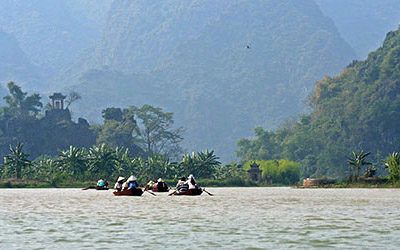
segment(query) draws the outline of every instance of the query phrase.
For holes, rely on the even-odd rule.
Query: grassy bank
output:
[[[4,179],[6,180],[0,180],[0,188],[83,188],[96,185],[96,181],[69,181],[54,183],[44,181],[30,180]],[[265,183],[255,183],[248,180],[235,179],[229,180],[202,179],[198,179],[197,182],[201,187],[283,187],[288,185],[273,184],[275,185],[268,185]],[[330,184],[314,186],[310,188],[400,188],[400,182],[393,183],[388,181],[383,183],[376,183],[354,182],[338,182]],[[175,187],[177,180],[165,180],[167,184],[171,187]],[[110,181],[111,188],[114,184],[114,181]],[[303,188],[300,184],[295,187]],[[144,186],[144,182],[140,184]]]
[[[6,180],[0,180],[0,188],[82,188],[95,185],[95,182],[80,182],[78,181],[53,183],[44,181],[30,180],[4,179]]]
[[[0,180],[0,188],[83,188],[96,185],[97,180],[89,181],[73,181],[55,182],[51,182],[32,180],[28,180],[7,179],[3,180]],[[220,180],[210,179],[198,179],[197,182],[200,186],[205,187],[251,187],[262,186],[262,185],[247,180],[237,179]],[[170,187],[175,187],[177,180],[164,180]],[[114,181],[110,181],[110,186],[114,186]],[[143,187],[146,182],[140,182]]]
[[[400,183],[393,183],[387,182],[389,183],[370,184],[372,183],[339,183],[327,185],[325,185],[318,188],[400,188]]]

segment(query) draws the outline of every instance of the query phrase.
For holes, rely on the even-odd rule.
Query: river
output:
[[[156,197],[146,193],[141,197],[114,197],[111,191],[103,191],[71,189],[0,189],[0,249],[115,249],[119,248],[132,249],[136,248],[145,249],[165,248],[172,249],[242,249],[331,248],[377,248],[396,249],[400,244],[400,189],[307,189],[285,188],[209,188],[214,196],[204,194],[199,197],[168,196],[158,193]]]

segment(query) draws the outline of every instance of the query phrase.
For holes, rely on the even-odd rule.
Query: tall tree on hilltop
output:
[[[168,154],[171,148],[177,150],[176,148],[182,140],[182,128],[173,129],[173,112],[165,112],[160,108],[149,105],[144,105],[140,108],[134,106],[124,110],[126,114],[131,114],[136,119],[137,125],[137,129],[133,131],[137,143],[148,155],[159,154]]]
[[[7,85],[9,91],[9,95],[5,96],[4,99],[8,106],[6,109],[8,111],[13,115],[32,115],[36,116],[44,105],[40,102],[41,98],[39,94],[34,94],[27,96],[27,92],[23,92],[21,88],[13,82],[9,82]]]

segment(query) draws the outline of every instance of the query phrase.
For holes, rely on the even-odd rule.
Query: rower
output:
[[[182,177],[178,182],[176,186],[176,188],[178,192],[185,192],[189,189],[189,185],[186,183],[187,179],[186,177]]]
[[[97,187],[100,188],[108,188],[108,183],[102,179],[99,179],[97,183]]]
[[[128,190],[132,189],[136,189],[140,187],[139,186],[137,182],[137,178],[135,176],[131,175],[128,179],[123,185],[123,190],[129,189]]]
[[[162,178],[159,178],[157,181],[157,183],[155,185],[157,191],[160,192],[166,192],[168,191],[168,187],[166,183],[164,182]]]
[[[121,191],[122,189],[125,178],[120,176],[120,178],[119,176],[114,186],[114,189],[118,190],[116,191]]]
[[[187,181],[185,182],[188,184],[189,190],[192,189],[199,189],[198,185],[197,184],[193,175],[191,174],[190,174]]]

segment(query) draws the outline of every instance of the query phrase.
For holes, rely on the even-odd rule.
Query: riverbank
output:
[[[264,183],[258,183],[252,182],[248,180],[240,180],[238,179],[232,180],[200,179],[196,181],[203,187],[283,187],[308,188],[324,189],[333,188],[400,188],[400,183],[393,183],[388,181],[383,183],[376,183],[354,182],[338,182],[329,184],[312,186],[313,187],[305,187],[301,185],[282,185],[280,184],[268,185]],[[96,185],[96,181],[79,181],[51,182],[32,180],[4,179],[6,180],[0,180],[0,188],[84,188]],[[170,187],[174,187],[177,181],[175,180],[164,180]],[[115,182],[110,182],[111,187]]]
[[[82,188],[95,185],[97,183],[93,182],[80,182],[76,181],[70,182],[58,182],[58,183],[42,181],[32,180],[23,180],[11,179],[8,179],[4,180],[0,180],[0,188]]]
[[[0,181],[0,188],[84,188],[96,185],[96,180],[90,181],[76,181],[50,182],[34,180],[16,179],[5,179]],[[237,179],[225,180],[203,179],[198,179],[197,182],[203,187],[251,187],[264,186],[259,184],[246,180]],[[178,180],[164,180],[170,187],[174,187]],[[112,185],[115,183],[111,180],[110,185]],[[146,183],[142,183],[143,186]]]

